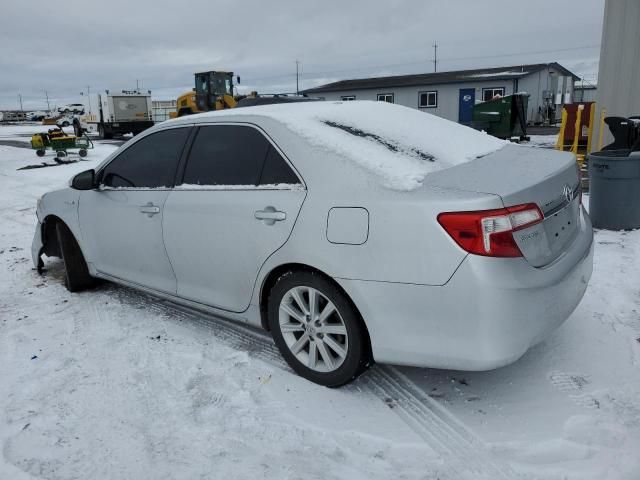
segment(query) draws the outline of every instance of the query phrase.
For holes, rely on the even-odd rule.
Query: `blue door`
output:
[[[475,89],[471,88],[466,89],[459,89],[459,123],[464,124],[470,124],[472,120],[472,110],[475,103]]]

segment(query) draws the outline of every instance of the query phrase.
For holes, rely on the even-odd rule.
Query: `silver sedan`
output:
[[[269,330],[284,357],[297,373],[320,385],[339,386],[357,377],[373,361],[406,365],[472,370],[494,369],[514,361],[568,318],[583,296],[592,271],[592,227],[582,205],[579,178],[573,155],[509,144],[479,132],[418,111],[381,102],[311,102],[307,104],[260,106],[184,117],[155,126],[121,147],[97,168],[75,175],[68,188],[45,194],[37,206],[38,223],[32,249],[35,265],[42,268],[44,255],[63,258],[68,290],[77,291],[90,287],[97,277],[118,283],[197,309]]]

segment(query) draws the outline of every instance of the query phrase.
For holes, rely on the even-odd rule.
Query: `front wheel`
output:
[[[65,285],[70,292],[76,292],[94,286],[95,280],[90,276],[86,262],[78,244],[73,234],[67,226],[61,222],[56,223],[56,233],[61,256],[65,267]]]
[[[363,325],[357,312],[345,294],[331,281],[319,274],[312,272],[288,272],[279,278],[270,293],[268,304],[268,320],[275,342],[286,361],[301,376],[315,383],[330,387],[337,387],[350,382],[366,369],[369,359],[366,337]]]

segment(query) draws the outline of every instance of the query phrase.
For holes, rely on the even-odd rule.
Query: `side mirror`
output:
[[[91,169],[78,174],[73,177],[70,184],[71,188],[78,190],[90,190],[95,188],[95,170]]]
[[[241,82],[241,77],[239,76],[236,77],[237,81],[237,84],[240,84]]]

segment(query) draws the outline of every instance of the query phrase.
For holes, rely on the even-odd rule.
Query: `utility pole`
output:
[[[23,109],[22,98],[21,94],[18,94],[19,101],[20,105],[20,111],[23,112]]]
[[[438,47],[437,42],[433,44],[434,52],[434,58],[433,62],[434,66],[434,73],[437,72],[437,49]]]
[[[48,112],[46,113],[50,113],[51,110],[50,107],[48,93],[45,89],[46,100],[47,102],[47,110]]]
[[[299,95],[299,66],[300,62],[297,60],[295,61],[296,67],[296,94]]]
[[[87,89],[87,94],[89,110],[89,114],[93,113],[92,112],[91,103],[90,91],[90,87],[88,84]]]

